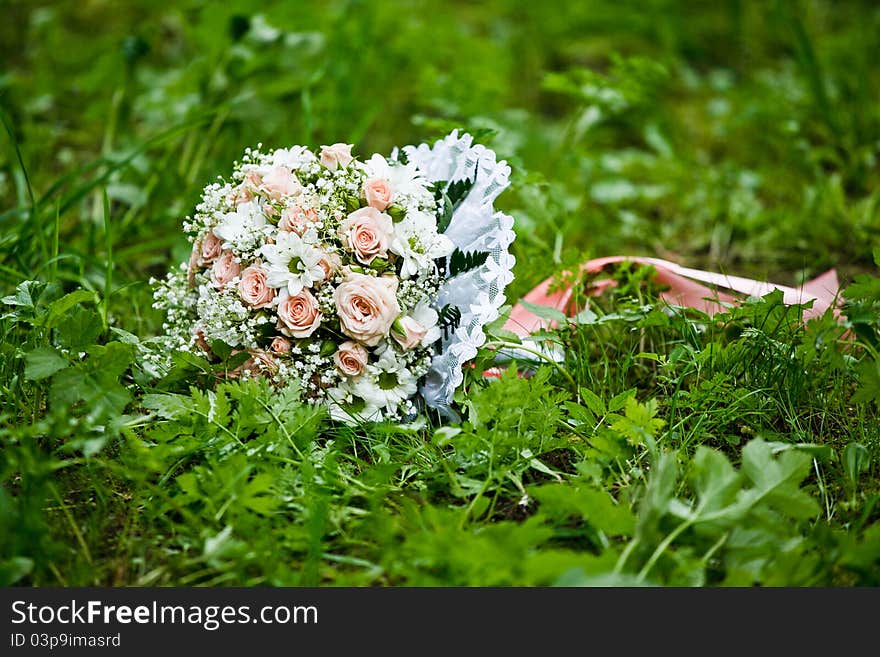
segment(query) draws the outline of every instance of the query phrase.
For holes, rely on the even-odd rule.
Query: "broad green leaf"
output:
[[[54,348],[48,347],[40,347],[26,354],[25,378],[32,381],[36,381],[44,379],[69,366],[69,362],[58,353]]]
[[[699,513],[694,514],[693,519],[698,523],[703,516],[716,513],[726,508],[728,512],[723,520],[732,521],[741,516],[744,509],[736,504],[736,496],[742,485],[742,477],[733,467],[727,457],[715,450],[700,446],[693,457],[692,484],[697,496]]]
[[[54,328],[55,326],[65,322],[70,318],[69,312],[73,307],[86,301],[94,301],[96,295],[92,292],[87,290],[76,290],[49,304],[46,314],[42,316],[39,323],[46,328]]]
[[[134,351],[131,345],[120,342],[111,342],[105,345],[94,345],[88,349],[90,367],[104,375],[110,375],[116,377],[120,376],[131,366]]]
[[[579,425],[587,425],[593,427],[596,423],[596,416],[590,409],[574,402],[564,402],[563,405],[569,413],[569,418]]]
[[[226,343],[221,340],[215,340],[210,343],[211,351],[222,361],[226,361],[232,353],[232,348]]]
[[[606,411],[605,405],[602,399],[592,391],[584,387],[580,387],[579,392],[586,406],[598,417],[605,415]]]
[[[144,396],[141,403],[145,409],[154,411],[161,417],[171,420],[178,419],[184,417],[192,412],[192,406],[190,398],[185,397],[181,395],[170,394],[153,393]]]
[[[69,349],[74,353],[83,351],[95,343],[103,328],[101,317],[94,311],[80,306],[73,309],[55,329],[57,341],[60,345]]]
[[[835,459],[835,453],[833,449],[830,445],[826,445],[811,443],[791,443],[772,441],[767,443],[772,449],[774,456],[784,451],[793,450],[801,451],[822,462],[829,462]]]
[[[807,518],[815,516],[820,510],[816,500],[800,489],[800,483],[810,474],[812,459],[808,454],[792,450],[784,452],[774,459],[772,447],[762,440],[754,439],[743,448],[742,457],[742,471],[755,486],[752,497],[756,503],[765,500],[778,510],[794,518]]]
[[[531,488],[528,490],[540,503],[540,514],[561,522],[573,515],[578,515],[593,526],[611,536],[630,536],[635,526],[635,515],[625,506],[618,504],[608,492],[588,487],[576,487],[569,484],[550,484]]]
[[[34,293],[36,289],[40,284],[36,281],[22,281],[16,288],[15,294],[4,297],[0,300],[3,304],[32,310],[35,306],[34,297]]]
[[[540,318],[556,322],[557,324],[564,325],[567,320],[567,316],[558,309],[547,306],[531,303],[524,300],[518,302],[530,312]]]
[[[576,314],[571,320],[574,324],[581,325],[591,325],[596,323],[598,319],[597,314],[588,308]]]
[[[636,388],[631,388],[611,398],[608,403],[608,412],[616,412],[622,409],[626,406],[628,399],[635,397],[636,393]]]

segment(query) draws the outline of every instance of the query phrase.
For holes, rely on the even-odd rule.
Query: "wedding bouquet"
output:
[[[306,399],[328,406],[333,417],[346,422],[410,419],[425,406],[447,414],[454,391],[462,382],[462,367],[485,341],[484,325],[497,319],[515,260],[508,250],[514,238],[512,217],[493,209],[494,199],[508,186],[509,166],[466,134],[453,133],[431,145],[408,146],[361,161],[352,155],[352,145],[337,143],[314,152],[300,145],[267,152],[248,149],[229,179],[207,185],[194,214],[183,225],[193,246],[191,258],[156,285],[155,306],[166,311],[163,346],[168,351],[196,351],[208,359],[227,363],[223,375],[231,377],[263,376],[280,386],[296,382]]]

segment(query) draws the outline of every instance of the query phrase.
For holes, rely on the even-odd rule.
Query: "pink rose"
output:
[[[362,345],[352,341],[346,341],[340,345],[334,355],[334,361],[341,374],[352,377],[360,375],[366,367],[368,360],[368,353],[366,348]]]
[[[252,194],[250,188],[245,184],[241,184],[232,190],[227,197],[228,202],[237,205],[244,203],[252,199]]]
[[[254,309],[263,308],[270,305],[275,297],[275,290],[266,283],[267,274],[259,261],[241,272],[241,276],[238,286],[239,295],[246,305]]]
[[[396,297],[398,283],[396,278],[376,277],[350,272],[334,292],[334,300],[339,318],[342,332],[354,339],[368,346],[375,346],[382,338],[387,336],[394,320],[401,313]]]
[[[249,171],[245,176],[242,185],[250,198],[254,192],[258,192],[262,185],[262,177],[257,171]]]
[[[222,242],[210,229],[203,237],[200,243],[200,266],[205,266],[215,261],[220,254],[222,249]]]
[[[342,261],[338,254],[334,253],[330,253],[328,254],[324,254],[324,256],[319,263],[324,270],[325,275],[324,278],[325,281],[330,280],[334,275],[334,274],[342,268]]]
[[[421,324],[408,315],[395,321],[392,327],[391,335],[404,350],[409,350],[418,346],[427,333],[427,329]]]
[[[339,228],[340,237],[349,249],[353,251],[358,261],[364,264],[369,264],[377,257],[385,257],[393,234],[393,222],[390,216],[371,207],[365,207],[351,213],[344,219]]]
[[[272,355],[261,349],[251,349],[247,352],[251,355],[245,362],[235,368],[220,375],[230,379],[236,379],[240,378],[247,372],[252,375],[264,371],[270,374],[276,374],[279,368],[278,363]],[[242,352],[239,350],[234,350],[231,355],[235,355]]]
[[[317,211],[313,208],[304,209],[298,205],[294,205],[285,209],[278,224],[279,230],[298,233],[296,234],[302,235],[310,225],[318,221]]]
[[[279,319],[279,327],[282,333],[290,337],[301,338],[309,337],[319,327],[323,315],[319,312],[317,300],[306,288],[296,295],[285,295],[278,305],[277,312]]]
[[[364,196],[369,206],[381,211],[385,210],[390,205],[393,194],[390,184],[385,179],[373,178],[368,180],[364,183],[363,190]]]
[[[321,165],[332,171],[336,171],[338,167],[346,168],[353,159],[351,152],[352,144],[335,143],[330,146],[322,146],[320,157],[320,161]]]
[[[273,340],[270,346],[271,351],[276,354],[282,354],[287,353],[291,350],[291,345],[290,341],[285,338],[280,336],[276,336]]]
[[[220,255],[214,262],[211,271],[211,275],[212,283],[217,287],[222,287],[240,275],[241,270],[240,266],[231,251],[222,251]]]
[[[261,349],[250,349],[251,359],[244,364],[250,366],[248,369],[254,370],[254,367],[266,371],[271,374],[277,373],[278,369],[278,362],[273,355]]]
[[[300,183],[296,176],[287,167],[279,166],[272,169],[269,173],[262,177],[262,182],[260,189],[264,192],[272,199],[277,201],[286,196],[290,196],[299,193],[302,188]]]

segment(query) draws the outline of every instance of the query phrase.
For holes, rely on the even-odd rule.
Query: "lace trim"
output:
[[[494,199],[509,185],[510,168],[505,161],[497,161],[494,151],[473,142],[472,135],[453,132],[432,146],[424,144],[402,148],[410,162],[416,164],[428,180],[455,182],[465,179],[474,182],[467,196],[456,209],[445,234],[463,252],[481,251],[490,254],[483,265],[446,280],[440,288],[436,304],[437,310],[450,303],[462,313],[458,329],[440,342],[440,351],[434,358],[420,391],[428,406],[443,411],[451,404],[454,392],[463,380],[462,366],[476,356],[478,348],[485,344],[484,326],[498,318],[500,307],[507,301],[503,291],[513,279],[514,256],[508,251],[515,238],[512,217],[493,208]]]

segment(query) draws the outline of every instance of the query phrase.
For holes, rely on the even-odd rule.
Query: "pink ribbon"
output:
[[[647,257],[614,256],[591,260],[580,267],[582,272],[597,273],[610,264],[629,262],[653,266],[657,272],[656,282],[669,287],[660,296],[672,305],[698,309],[711,316],[725,310],[723,303],[737,303],[738,297],[734,295],[763,296],[774,290],[782,290],[784,303],[791,305],[813,302],[812,307],[804,310],[805,319],[819,316],[832,307],[836,308],[839,286],[836,270],[832,269],[796,288],[734,276],[687,268],[665,260]],[[549,293],[553,280],[551,276],[524,296],[523,300],[532,304],[554,308],[570,316],[579,310],[573,307],[573,288],[569,287]],[[553,327],[553,322],[539,317],[518,303],[513,308],[504,328],[523,338],[543,328]],[[595,284],[589,294],[596,295],[615,283],[609,279]]]

